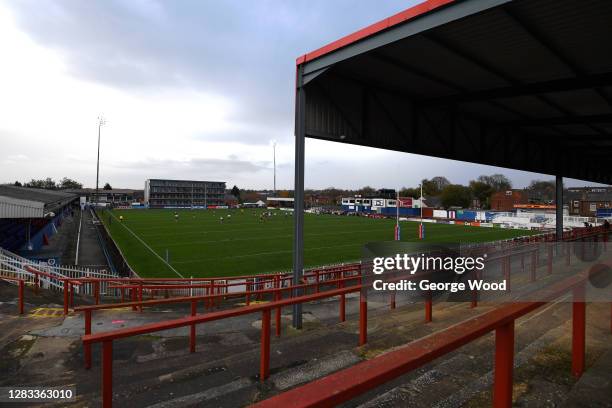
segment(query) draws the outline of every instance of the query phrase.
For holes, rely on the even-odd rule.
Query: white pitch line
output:
[[[145,242],[136,234],[128,227],[125,224],[120,221],[109,211],[109,214],[121,225],[129,232],[138,240],[152,253],[165,264],[174,272],[181,278],[185,277],[181,274],[165,260],[159,255]]]
[[[80,240],[82,221],[82,211],[83,213],[82,209],[80,212],[79,225],[77,238],[76,247],[75,261],[75,265],[78,265],[79,253]]]

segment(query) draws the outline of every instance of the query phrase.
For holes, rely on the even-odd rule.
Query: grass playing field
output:
[[[178,210],[179,218],[175,219],[173,210],[116,210],[99,212],[100,216],[133,269],[142,277],[201,277],[239,275],[284,271],[290,270],[292,265],[293,217],[281,211],[273,211],[276,215],[261,222],[260,217],[261,210],[246,209],[242,210]],[[395,221],[391,219],[305,214],[305,237],[304,254],[306,267],[311,267],[360,260],[363,245],[368,242],[393,240]],[[485,242],[527,235],[530,231],[473,227],[442,224],[426,224],[426,240],[430,242],[454,243],[461,242]],[[418,241],[418,222],[402,222],[402,241]],[[168,251],[169,263],[165,262]],[[120,215],[125,219],[119,223]]]

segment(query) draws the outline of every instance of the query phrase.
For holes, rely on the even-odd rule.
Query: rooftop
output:
[[[76,198],[76,195],[68,192],[55,190],[50,190],[34,188],[19,187],[10,185],[0,185],[0,196],[4,196],[16,199],[39,202],[49,205],[56,203],[63,202],[67,200],[72,200]]]
[[[298,58],[298,103],[304,94],[303,114],[306,137],[360,145],[605,183],[612,183],[612,107],[612,56],[607,39],[612,37],[612,1],[533,0],[430,0],[390,17]]]

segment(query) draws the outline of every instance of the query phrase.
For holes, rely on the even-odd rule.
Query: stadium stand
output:
[[[17,187],[8,185],[0,185],[0,247],[13,251],[25,250],[32,251],[40,249],[57,230],[65,216],[72,213],[71,204],[77,199],[76,195],[59,191],[46,190],[30,188]]]

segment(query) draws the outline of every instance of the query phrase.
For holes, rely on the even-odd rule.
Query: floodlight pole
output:
[[[273,188],[274,192],[274,196],[276,196],[276,142],[274,142],[273,145],[273,154],[274,180]]]
[[[300,285],[303,274],[303,250],[304,242],[303,238],[304,220],[304,171],[305,149],[305,103],[306,99],[305,90],[303,84],[303,66],[299,66],[297,74],[295,138],[294,191],[294,236],[293,259],[293,285]],[[293,317],[292,322],[294,328],[298,329],[302,328],[302,304],[294,304],[292,310]],[[293,295],[298,297],[301,293],[301,290],[297,289]]]
[[[100,153],[100,144],[101,128],[104,124],[104,119],[101,115],[98,118],[98,131],[97,152],[97,160],[96,181],[96,190],[95,199],[98,200],[99,198],[99,175]]]

